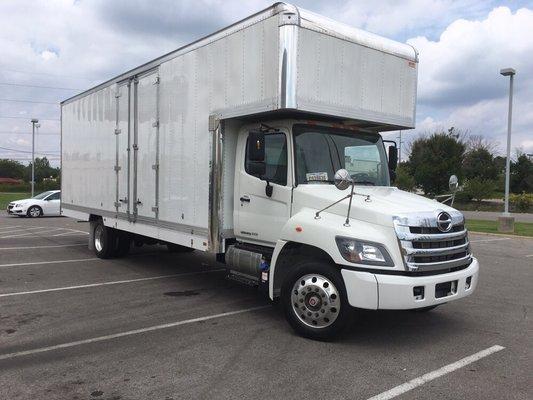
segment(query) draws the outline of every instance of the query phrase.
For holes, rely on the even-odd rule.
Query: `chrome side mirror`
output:
[[[451,175],[449,179],[449,187],[450,191],[454,193],[457,191],[458,187],[458,179],[456,175]]]
[[[341,190],[345,190],[351,186],[353,181],[349,173],[346,169],[339,169],[335,174],[334,179],[334,183],[337,189]]]

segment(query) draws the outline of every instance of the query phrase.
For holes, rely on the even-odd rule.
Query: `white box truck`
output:
[[[352,309],[428,309],[472,294],[478,281],[478,261],[472,257],[462,214],[449,206],[393,187],[391,182],[396,164],[396,147],[385,145],[379,132],[414,128],[418,61],[416,49],[333,21],[288,4],[277,3],[267,9],[62,102],[61,109],[62,143],[62,214],[91,223],[90,245],[99,257],[116,257],[127,253],[131,242],[166,243],[172,250],[213,252],[234,276],[266,287],[271,300],[279,298],[292,327],[302,335],[321,339],[330,338],[345,325]]]

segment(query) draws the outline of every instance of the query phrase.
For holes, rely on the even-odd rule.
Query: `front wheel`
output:
[[[41,217],[43,214],[43,213],[42,209],[38,206],[32,206],[28,209],[27,214],[27,216],[33,218]]]
[[[290,273],[283,286],[281,296],[282,303],[287,320],[296,332],[305,337],[318,340],[331,340],[346,326],[351,316],[351,310],[347,300],[345,285],[339,270],[333,266],[326,263],[316,262],[304,262],[294,268],[294,272]]]

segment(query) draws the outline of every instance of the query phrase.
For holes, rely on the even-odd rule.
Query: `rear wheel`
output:
[[[32,206],[28,209],[27,214],[27,216],[33,218],[41,217],[43,214],[43,213],[42,209],[38,206]]]
[[[348,303],[344,282],[339,271],[329,264],[321,262],[304,262],[294,268],[285,281],[282,290],[281,299],[287,320],[296,332],[305,337],[320,340],[331,340],[345,327],[351,316],[351,309]]]
[[[94,251],[97,257],[104,259],[112,257],[114,255],[116,247],[116,234],[113,229],[105,226],[101,220],[95,224],[93,234],[93,241]]]

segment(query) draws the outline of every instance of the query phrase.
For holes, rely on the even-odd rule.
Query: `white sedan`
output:
[[[21,216],[35,217],[39,217],[44,215],[49,216],[56,216],[60,215],[60,204],[61,192],[58,190],[44,192],[32,198],[14,201],[8,204],[7,210],[8,214]]]

